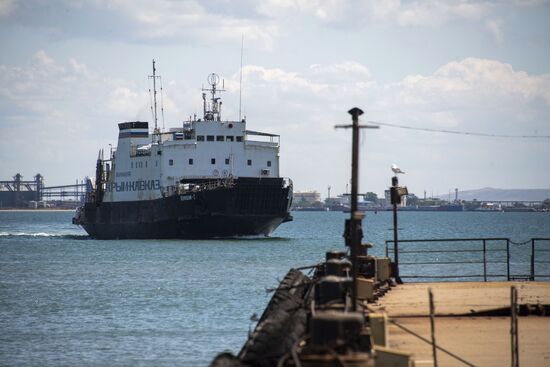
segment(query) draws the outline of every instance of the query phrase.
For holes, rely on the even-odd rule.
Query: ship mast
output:
[[[156,75],[155,61],[153,58],[152,62],[153,68],[153,74],[148,77],[153,79],[153,106],[151,106],[152,110],[153,110],[154,128],[153,134],[158,136],[159,132],[157,124],[157,96],[156,83],[156,79],[161,77]]]
[[[222,89],[218,89],[217,86],[220,79],[218,75],[214,73],[210,73],[207,80],[211,87],[210,89],[202,89],[204,121],[221,121],[221,108],[222,102],[220,101],[221,97],[216,97],[216,93],[219,92],[226,91],[223,89],[224,85],[222,80]],[[210,104],[206,100],[206,93],[207,91],[211,93]]]

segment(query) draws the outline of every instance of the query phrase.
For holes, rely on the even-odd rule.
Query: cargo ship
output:
[[[154,126],[151,130],[148,122],[134,121],[119,123],[118,145],[106,154],[100,150],[96,164],[96,179],[88,179],[86,201],[75,213],[73,223],[82,227],[91,237],[101,239],[144,238],[207,238],[249,236],[269,236],[281,223],[293,220],[290,212],[293,190],[292,181],[279,175],[280,135],[247,130],[245,117],[236,121],[223,120],[221,112],[222,102],[217,93],[224,91],[217,74],[209,74],[208,79],[209,88],[202,89],[203,117],[192,116],[177,127],[164,130],[158,128],[157,109],[156,68],[153,60],[153,101],[152,106]]]

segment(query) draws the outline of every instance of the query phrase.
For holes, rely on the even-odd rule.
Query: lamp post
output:
[[[408,195],[408,191],[406,187],[400,187],[397,175],[399,173],[404,173],[400,169],[396,167],[391,167],[395,174],[391,179],[392,185],[390,189],[391,195],[391,202],[393,206],[393,221],[394,255],[394,267],[393,272],[396,282],[400,284],[402,283],[399,273],[399,261],[398,238],[398,224],[397,211],[398,213],[397,205],[401,203],[401,197]]]

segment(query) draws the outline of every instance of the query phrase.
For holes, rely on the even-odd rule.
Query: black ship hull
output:
[[[156,238],[207,238],[268,235],[282,223],[293,219],[289,213],[292,197],[292,185],[283,186],[283,178],[240,178],[230,185],[222,183],[212,188],[176,193],[154,200],[114,202],[87,202],[80,210],[74,220],[75,224],[81,225],[91,237],[101,239],[115,239],[134,238],[139,239]]]

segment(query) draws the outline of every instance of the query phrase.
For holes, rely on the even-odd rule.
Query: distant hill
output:
[[[501,189],[488,187],[482,189],[459,191],[458,195],[459,200],[464,200],[469,201],[476,199],[479,201],[542,201],[550,198],[550,189]],[[448,200],[449,195],[441,195],[438,197],[444,200]],[[450,197],[454,200],[454,191]]]

